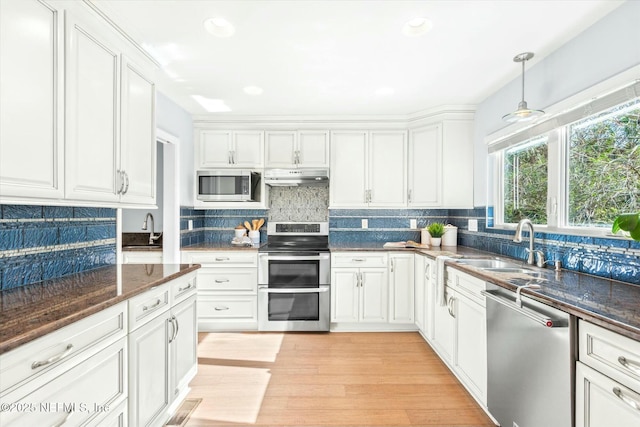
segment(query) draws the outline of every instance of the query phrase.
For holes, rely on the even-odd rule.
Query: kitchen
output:
[[[375,114],[381,103],[362,101],[360,94],[344,91],[353,102],[336,102],[339,108],[330,110],[317,98],[316,110],[289,97],[279,116],[260,111],[260,96],[250,97],[246,111],[207,113],[190,96],[174,92],[180,77],[171,77],[151,47],[132,47],[131,42],[143,43],[119,2],[30,2],[25,12],[2,2],[2,16],[25,13],[46,23],[57,44],[33,43],[41,54],[24,62],[2,61],[2,122],[0,195],[2,202],[0,261],[4,307],[8,290],[85,272],[99,275],[99,267],[118,265],[122,234],[123,218],[133,213],[132,223],[141,226],[148,211],[156,207],[159,182],[149,179],[162,169],[156,163],[156,151],[163,152],[163,213],[154,210],[156,234],[163,232],[163,263],[193,262],[202,265],[198,272],[198,317],[211,312],[203,322],[223,330],[257,330],[257,287],[220,291],[199,288],[203,271],[210,277],[239,270],[258,286],[257,257],[236,260],[230,266],[215,266],[222,253],[206,253],[205,247],[230,245],[235,226],[247,220],[265,218],[266,224],[259,236],[266,244],[269,224],[292,221],[327,222],[332,274],[355,267],[336,259],[353,248],[366,250],[386,242],[420,240],[420,228],[435,221],[457,225],[457,247],[524,261],[526,244],[512,242],[514,227],[500,226],[500,211],[491,179],[495,152],[523,125],[506,127],[502,119],[525,93],[528,104],[554,115],[639,79],[640,39],[634,18],[640,15],[637,2],[603,2],[590,12],[580,9],[583,27],[571,26],[557,40],[535,41],[536,31],[511,32],[522,39],[488,65],[465,60],[457,94],[469,92],[501,67],[502,74],[471,102],[454,95],[434,107],[424,101],[387,109],[384,115]],[[261,201],[212,205],[197,198],[196,170],[264,169],[279,164],[277,148],[291,144],[290,152],[301,151],[306,139],[322,154],[320,164],[329,170],[329,186],[301,187],[296,194],[260,183]],[[549,261],[560,261],[564,277],[576,278],[572,285],[580,288],[581,273],[616,280],[637,286],[640,275],[638,242],[606,235],[556,230],[544,234],[536,224],[536,245]],[[627,320],[637,316],[635,307],[623,305],[624,299],[612,298],[621,313],[613,324],[596,324],[638,340]],[[139,270],[126,263],[115,278],[129,271],[166,281],[193,276],[190,268]],[[110,79],[117,84],[97,94],[111,103],[95,107],[94,99],[83,94],[89,83],[88,74]],[[2,56],[24,59],[19,42],[7,23],[20,20],[3,20]],[[220,321],[215,312],[216,303],[236,301],[251,315]],[[520,87],[524,72],[510,58],[529,48],[536,54],[526,66],[526,87]],[[193,296],[167,298],[166,311],[175,317]],[[414,322],[398,314],[396,323],[386,319],[374,327],[405,330]],[[156,126],[163,148],[127,144],[137,138],[153,136]],[[361,323],[333,321],[335,329],[366,329]],[[561,28],[564,8],[542,25]],[[422,160],[440,148],[441,161],[431,167]],[[359,147],[371,156],[365,164],[352,161],[364,156],[343,147]],[[152,321],[135,326],[129,318],[129,340]],[[640,390],[614,374],[607,375],[627,387],[629,394]],[[257,141],[257,148],[244,151],[238,141]],[[417,48],[430,33],[407,39]],[[378,263],[378,268],[389,266],[395,250]],[[536,9],[528,2],[519,2],[521,13]],[[25,165],[26,152],[43,154]],[[461,267],[462,272],[489,279],[471,268]],[[171,315],[165,326],[178,338]],[[364,198],[354,202],[353,193],[365,188]],[[572,2],[555,2],[572,11],[578,13]],[[592,295],[600,295],[596,285],[584,284]],[[243,105],[229,93],[228,106]],[[27,96],[44,102],[15,103]],[[212,40],[228,42],[240,35],[240,27],[234,36]],[[374,173],[385,167],[402,173]],[[82,62],[82,54],[95,58],[94,62]],[[91,113],[112,119],[95,121]],[[439,186],[420,185],[435,179]],[[35,304],[25,309],[47,310]],[[407,260],[394,257],[398,267]],[[296,169],[294,152],[289,168]],[[394,105],[388,94],[383,103]],[[119,32],[131,33],[127,41]],[[119,26],[116,31],[104,18]],[[426,152],[411,151],[430,146]]]

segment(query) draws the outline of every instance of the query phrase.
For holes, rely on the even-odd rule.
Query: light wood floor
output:
[[[242,426],[460,426],[486,427],[494,425],[420,336],[416,333],[332,333],[322,334],[300,333],[200,333],[198,351],[199,361],[198,374],[191,384],[192,389],[188,397],[203,399],[190,418],[187,427]]]

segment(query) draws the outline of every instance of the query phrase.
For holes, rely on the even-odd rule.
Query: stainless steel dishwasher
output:
[[[574,400],[573,385],[575,373],[575,318],[561,311],[522,295],[518,293],[487,283],[486,295],[488,367],[487,404],[489,411],[502,427],[573,427]]]

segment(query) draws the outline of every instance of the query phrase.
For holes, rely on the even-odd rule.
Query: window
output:
[[[547,136],[536,138],[506,150],[504,156],[504,221],[508,223],[515,223],[524,218],[528,218],[536,224],[547,224],[546,209],[548,178],[547,166],[548,160]]]
[[[516,223],[523,218],[530,218],[535,224],[558,230],[601,234],[609,230],[615,217],[622,213],[640,211],[640,96],[640,82],[636,82],[624,88],[592,100],[578,108],[569,109],[563,104],[564,112],[550,116],[547,120],[489,143],[490,167],[495,171],[493,188],[496,226]]]
[[[636,100],[592,116],[568,126],[568,180],[568,225],[587,227],[610,227],[614,217],[621,213],[638,211],[640,207],[640,100]]]

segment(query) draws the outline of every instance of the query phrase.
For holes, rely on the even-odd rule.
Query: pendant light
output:
[[[531,52],[527,52],[516,55],[512,60],[517,63],[522,63],[522,99],[518,105],[517,110],[502,117],[503,120],[510,123],[531,121],[545,114],[543,110],[535,110],[529,109],[524,97],[525,75],[525,62],[532,58],[535,55]]]

